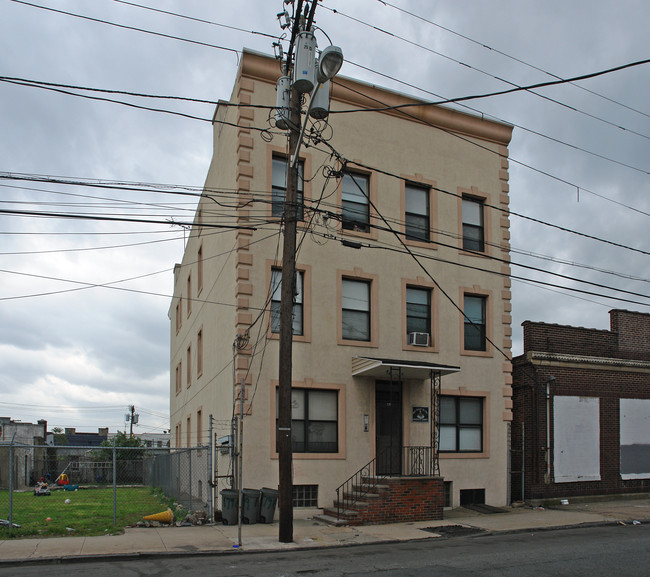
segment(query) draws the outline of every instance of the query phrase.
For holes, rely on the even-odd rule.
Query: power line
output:
[[[221,105],[235,108],[239,107],[269,110],[273,110],[277,107],[269,105],[253,104],[233,103],[216,100],[203,99],[173,95],[161,95],[113,89],[109,89],[76,85],[57,83],[17,77],[0,76],[0,81],[15,83],[27,86],[32,86],[42,88],[52,87],[104,93],[109,94],[118,94],[142,98],[169,100],[174,100],[194,103],[216,105]],[[72,94],[76,96],[81,96],[83,95]],[[162,109],[161,112],[168,112]],[[120,101],[111,101],[121,103]]]
[[[84,220],[105,221],[135,223],[160,224],[164,224],[174,226],[186,226],[191,227],[193,223],[173,221],[162,221],[150,219],[132,219],[94,215],[84,215],[65,213],[46,212],[13,210],[0,208],[0,214],[5,214],[19,216],[30,216],[46,218],[58,218]],[[204,223],[203,226],[210,228],[238,229],[247,230],[258,230],[254,227],[241,225],[223,225],[208,223]]]
[[[522,166],[547,177],[567,185],[574,189],[586,192],[604,200],[646,216],[650,216],[650,213],[637,208],[615,200],[601,194],[535,167],[509,156],[508,161]],[[490,153],[500,156],[499,152],[492,149],[473,140],[455,132],[438,126],[421,118],[414,116],[403,110],[398,110],[402,114],[416,121],[435,128],[467,143]],[[366,97],[377,102],[382,102],[377,99],[366,95],[348,86],[340,85],[343,88]],[[377,110],[391,109],[389,107],[385,107]],[[434,103],[428,103],[433,105]]]
[[[103,19],[96,18],[67,11],[52,8],[20,0],[9,0],[11,1],[20,4],[48,11],[108,25],[115,27],[134,31],[184,42],[221,50],[233,53],[237,56],[238,62],[241,51],[232,48],[208,43],[162,33],[108,21]]]
[[[372,28],[380,32],[437,55],[460,65],[488,76],[491,78],[509,85],[515,87],[516,91],[523,90],[550,102],[554,103],[578,113],[583,114],[591,118],[612,126],[632,133],[641,137],[650,139],[650,136],[643,134],[616,124],[605,119],[569,105],[534,91],[533,89],[553,84],[543,83],[537,86],[523,87],[515,83],[494,75],[437,51],[365,22],[361,20],[345,14],[339,11],[327,8],[334,12],[365,26]],[[565,80],[561,78],[553,82],[560,84],[572,83],[583,78]]]
[[[532,64],[498,49],[449,28],[427,19],[422,16],[409,11],[384,0],[378,0],[382,5],[391,7],[396,10],[409,15],[415,18],[466,40],[474,44],[512,60],[532,69],[536,70],[556,79],[561,79],[561,77],[542,68]],[[573,84],[576,88],[589,93],[607,101],[649,118],[650,114],[648,114],[616,100],[577,84]]]
[[[207,24],[231,30],[263,36],[275,40],[277,39],[277,35],[274,35],[252,30],[249,30],[234,26],[185,15],[174,12],[163,10],[123,0],[112,0],[119,3],[136,7],[151,11],[201,23]]]

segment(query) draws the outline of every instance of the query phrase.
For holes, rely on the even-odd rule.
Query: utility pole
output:
[[[279,465],[279,541],[284,543],[293,542],[293,492],[291,424],[292,408],[291,403],[293,311],[296,283],[296,245],[298,208],[297,204],[299,171],[298,153],[303,132],[301,104],[303,92],[311,91],[309,114],[318,90],[337,73],[343,61],[342,52],[338,47],[330,47],[322,53],[320,64],[316,66],[316,42],[311,30],[318,0],[313,0],[310,5],[302,0],[297,1],[290,44],[284,68],[284,75],[278,82],[278,111],[276,115],[276,126],[288,130],[289,136],[286,189],[283,217],[284,232],[282,262],[279,345],[278,425],[277,434]],[[307,39],[302,43],[298,40],[293,68],[293,82],[289,77],[292,73],[292,60],[295,43],[299,36]],[[289,20],[286,11],[278,15],[280,22],[284,17],[287,27]],[[287,83],[291,83],[290,96],[286,97]],[[307,5],[303,16],[303,4]]]
[[[130,433],[129,438],[133,438],[133,425],[137,423],[139,419],[139,415],[135,415],[135,409],[134,405],[130,405],[129,408],[130,413],[126,416],[130,422]]]
[[[282,543],[293,542],[293,494],[292,471],[291,415],[292,345],[293,306],[295,293],[297,210],[298,162],[291,164],[291,157],[296,149],[299,137],[301,120],[300,103],[300,95],[294,86],[291,91],[289,147],[286,194],[284,213],[284,230],[281,289],[279,349],[278,438],[279,468],[279,508],[280,516],[279,539]]]

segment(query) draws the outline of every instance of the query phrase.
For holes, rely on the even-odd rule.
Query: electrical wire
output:
[[[378,0],[383,6],[387,6],[421,21],[468,41],[489,51],[498,54],[532,69],[541,72],[550,77],[558,79],[562,79],[561,77],[540,67],[539,67],[482,42],[425,18],[422,16],[390,3],[384,0]],[[577,84],[573,84],[574,87],[629,110],[646,117],[650,117],[650,115],[644,112],[592,90]]]
[[[541,87],[569,83],[573,84],[579,80],[583,80],[587,78],[592,78],[595,76],[589,76],[570,79],[558,79],[544,83],[527,87],[524,87],[500,77],[491,74],[483,70],[460,61],[442,53],[398,35],[372,25],[364,21],[345,14],[337,10],[328,9],[334,12],[352,20],[362,25],[366,26],[400,40],[414,46],[427,51],[496,80],[507,84],[514,87],[513,91],[517,91],[524,90],[538,97],[578,113],[583,114],[591,118],[609,125],[626,131],[641,137],[650,139],[650,136],[645,135],[607,120],[534,91],[534,89]],[[505,91],[504,94],[511,92]]]
[[[194,40],[171,35],[108,21],[106,20],[57,9],[21,0],[9,0],[15,3],[73,17],[104,24],[123,29],[140,32],[156,36],[180,41],[193,44],[217,49],[233,53],[237,56],[238,62],[241,51],[231,48]]]

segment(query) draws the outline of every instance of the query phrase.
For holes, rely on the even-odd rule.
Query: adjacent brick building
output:
[[[514,400],[514,418],[512,426],[512,475],[511,492],[513,500],[640,492],[650,490],[650,315],[622,310],[611,310],[609,331],[525,321],[524,326],[524,353],[513,360]]]

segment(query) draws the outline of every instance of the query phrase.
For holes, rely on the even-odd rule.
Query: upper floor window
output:
[[[198,331],[197,336],[197,378],[201,376],[203,371],[203,338],[202,329]]]
[[[294,300],[292,314],[292,335],[304,335],[304,275],[303,271],[296,270],[296,282]],[[271,272],[271,333],[280,333],[281,288],[282,284],[282,270],[274,267]]]
[[[342,228],[345,230],[350,230],[362,232],[370,232],[369,187],[369,177],[358,173],[344,173],[341,181],[342,199]]]
[[[427,288],[406,286],[406,327],[407,335],[414,333],[423,333],[427,335],[425,344],[421,341],[426,337],[420,337],[420,341],[414,340],[412,344],[420,344],[424,346],[430,345],[431,333],[431,289]]]
[[[196,221],[198,229],[198,234],[201,235],[203,231],[203,210],[204,209],[200,208],[197,211],[197,216]]]
[[[272,156],[272,207],[271,214],[275,217],[283,217],[286,197],[287,173],[287,159],[279,156]],[[299,160],[298,167],[297,212],[297,220],[304,220],[304,182],[303,178],[304,170],[304,162]]]
[[[176,367],[175,372],[175,388],[176,394],[179,394],[182,388],[182,364],[183,363],[179,362]]]
[[[187,307],[186,305],[187,311],[187,316],[189,317],[191,316],[192,308],[192,285],[191,274],[189,274],[187,280]]]
[[[186,384],[188,388],[191,386],[192,378],[192,356],[191,345],[187,347],[186,368],[186,374],[187,380]]]
[[[341,335],[343,339],[362,341],[370,341],[371,337],[370,282],[362,280],[343,278],[341,288],[342,331]]]
[[[430,191],[428,188],[412,184],[405,184],[405,233],[406,239],[424,242],[430,242]]]
[[[439,448],[440,452],[483,452],[483,398],[477,397],[440,396],[440,427]]]
[[[203,286],[203,245],[201,244],[198,249],[197,256],[197,295],[201,293]]]
[[[464,349],[472,351],[486,351],[486,305],[487,297],[483,296],[466,294],[464,297],[464,313],[466,318],[464,320]]]
[[[463,249],[480,252],[485,251],[484,230],[484,203],[478,199],[467,197],[463,197],[462,202],[462,221]]]

